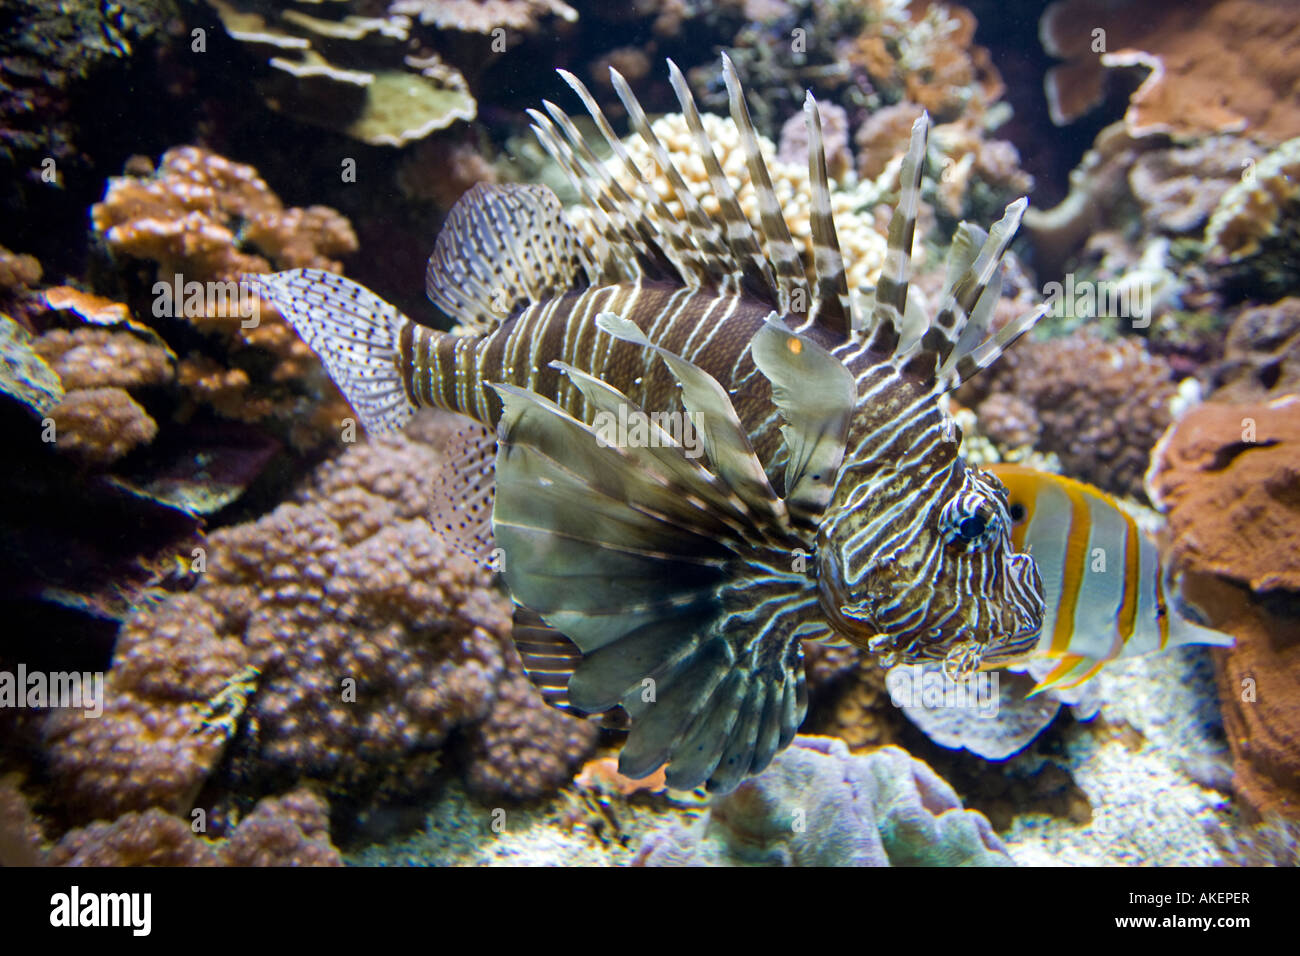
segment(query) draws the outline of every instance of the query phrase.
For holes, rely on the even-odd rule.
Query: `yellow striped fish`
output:
[[[1171,606],[1167,577],[1155,544],[1110,496],[1090,485],[1065,477],[1010,464],[997,464],[987,469],[1006,486],[1014,550],[1029,552],[1039,568],[1047,607],[1034,658],[1050,658],[1056,662],[1030,693],[1075,688],[1097,674],[1106,662],[1186,644],[1231,646],[1233,637],[1192,622]]]

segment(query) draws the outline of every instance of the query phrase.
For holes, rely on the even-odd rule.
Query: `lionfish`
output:
[[[1232,646],[1233,637],[1192,621],[1180,609],[1181,598],[1154,542],[1108,494],[1083,482],[1010,464],[994,464],[988,469],[1007,487],[1013,546],[1032,553],[1042,578],[1047,609],[1031,667],[1040,680],[1032,692],[1073,690],[1094,677],[1108,662],[1188,644]]]
[[[369,431],[400,428],[420,405],[450,409],[494,430],[466,446],[434,512],[441,525],[482,559],[491,553],[517,606],[515,636],[523,663],[550,702],[588,714],[625,711],[632,724],[620,756],[620,772],[640,779],[666,763],[669,787],[725,792],[764,768],[794,736],[807,710],[801,640],[845,640],[866,647],[884,663],[938,661],[955,677],[1019,658],[1034,647],[1044,614],[1042,586],[1031,556],[1014,552],[1004,486],[959,456],[960,434],[943,406],[944,395],[992,361],[1045,313],[1042,308],[991,332],[1002,259],[1027,202],[1015,201],[988,233],[964,222],[950,250],[940,306],[931,321],[907,290],[929,120],[916,121],[901,169],[901,197],[889,228],[887,257],[870,308],[853,308],[832,214],[820,119],[812,94],[806,95],[813,256],[804,263],[781,210],[734,68],[724,55],[723,71],[762,225],[751,226],[718,160],[684,77],[670,60],[670,78],[720,210],[715,220],[698,202],[622,76],[611,70],[612,84],[683,214],[680,220],[634,162],[585,85],[563,70],[636,192],[629,192],[596,157],[568,115],[549,101],[530,113],[537,137],[585,200],[598,237],[584,240],[550,190],[540,185],[476,185],[453,207],[429,260],[425,284],[431,301],[474,334],[447,334],[415,323],[371,291],[331,273],[304,268],[256,278],[264,295],[318,355]],[[691,455],[659,410],[688,416],[699,427],[703,456]],[[593,425],[600,416],[639,423],[621,443]]]

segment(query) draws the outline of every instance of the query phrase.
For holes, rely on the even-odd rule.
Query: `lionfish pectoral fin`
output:
[[[819,345],[786,329],[770,317],[752,340],[750,348],[755,363],[771,385],[773,400],[785,423],[781,429],[789,453],[785,477],[785,501],[791,510],[813,518],[821,514],[830,501],[845,451],[846,435],[857,397],[856,379],[842,363]]]
[[[574,707],[569,699],[568,686],[574,671],[582,659],[581,651],[569,638],[551,626],[535,611],[516,603],[513,613],[512,639],[521,660],[525,673],[549,705],[573,715],[595,719],[603,729],[627,731],[628,722],[626,711],[618,707],[591,714]]]
[[[333,273],[314,269],[298,269],[267,275],[244,276],[244,280],[253,284],[260,297],[273,305],[289,325],[322,360],[331,379],[340,389],[368,431],[383,432],[401,428],[416,410],[405,389],[399,365],[401,334],[411,323],[400,311],[361,285]]]
[[[785,528],[774,526],[771,512],[753,509],[721,473],[687,457],[683,446],[651,430],[640,443],[620,445],[600,428],[599,414],[622,403],[626,415],[643,412],[615,388],[563,366],[597,411],[593,423],[582,422],[543,397],[514,386],[495,385],[504,405],[498,429],[497,489],[492,530],[504,556],[504,576],[514,598],[572,643],[582,661],[558,660],[552,672],[571,668],[566,703],[591,714],[621,705],[633,719],[619,768],[629,777],[645,776],[666,762],[670,786],[686,789],[705,783],[731,785],[758,770],[795,731],[806,707],[794,615],[812,613],[817,596],[805,576],[782,573],[786,555],[772,542],[789,540]],[[736,610],[754,608],[752,619]],[[545,652],[557,653],[548,637]]]
[[[705,450],[716,472],[751,508],[782,527],[787,523],[787,509],[770,484],[727,393],[714,377],[693,363],[650,341],[635,324],[611,312],[601,312],[596,317],[596,325],[602,331],[616,338],[639,345],[656,353],[665,363],[681,388],[682,401],[687,411],[699,424]]]
[[[426,289],[429,299],[452,319],[483,333],[491,330],[525,304],[541,302],[586,281],[587,268],[582,240],[564,215],[560,201],[547,186],[479,183],[462,195],[450,211],[427,264]]]
[[[450,546],[482,566],[497,570],[498,562],[491,531],[496,450],[495,435],[480,425],[468,422],[445,445],[445,463],[431,487],[431,498],[428,513],[430,522]]]

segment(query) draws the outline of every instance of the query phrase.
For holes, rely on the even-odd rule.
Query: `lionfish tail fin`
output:
[[[333,273],[315,269],[299,269],[267,275],[244,276],[279,313],[317,355],[368,431],[383,432],[400,429],[416,410],[408,395],[400,371],[401,339],[413,324],[397,309],[361,285]]]
[[[426,289],[429,299],[452,319],[480,332],[488,332],[524,305],[538,303],[574,287],[589,267],[580,237],[566,219],[558,198],[546,186],[478,183],[465,193],[451,209],[426,266]]]

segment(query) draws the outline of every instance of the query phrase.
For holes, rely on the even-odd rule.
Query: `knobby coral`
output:
[[[104,716],[93,722],[60,715],[50,718],[46,735],[53,775],[72,812],[83,815],[160,806],[178,813],[189,805],[227,747],[226,772],[244,793],[281,789],[302,778],[316,779],[357,800],[407,793],[430,783],[450,734],[458,731],[468,744],[471,783],[487,798],[529,798],[559,784],[594,741],[594,727],[549,710],[524,682],[509,637],[509,605],[489,587],[487,574],[448,548],[422,515],[441,460],[436,449],[408,436],[361,444],[322,466],[297,498],[260,519],[213,533],[194,568],[197,585],[129,618],[118,638]]]
[[[211,337],[206,342],[216,355],[194,350],[180,359],[177,377],[193,402],[206,404],[224,416],[251,423],[269,418],[287,431],[295,444],[306,448],[338,433],[348,408],[310,350],[276,314],[262,310],[238,280],[244,274],[303,267],[342,271],[338,257],[356,251],[358,243],[348,220],[330,207],[286,208],[253,169],[198,147],[180,147],[166,152],[153,175],[112,178],[102,201],[91,209],[95,231],[112,256],[125,260],[149,260],[158,264],[156,287],[147,312],[155,325],[167,333],[165,319],[181,319]]]

